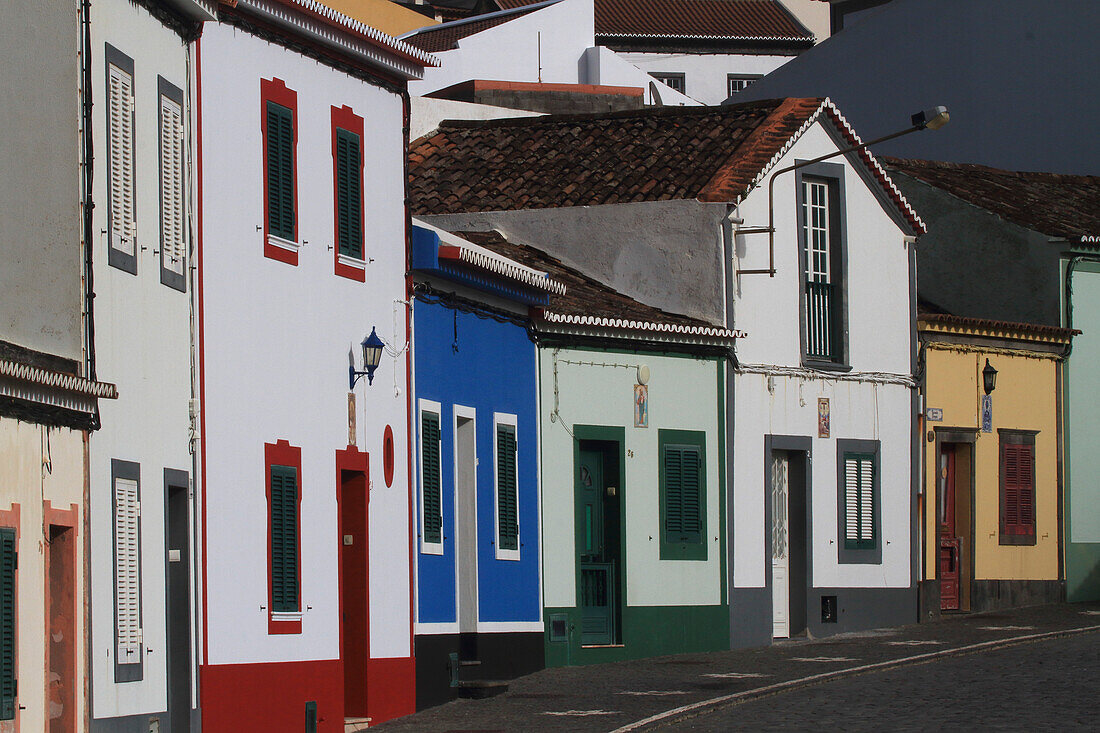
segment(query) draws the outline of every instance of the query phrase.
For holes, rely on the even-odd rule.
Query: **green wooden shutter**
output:
[[[336,144],[337,207],[339,250],[341,254],[362,259],[362,249],[361,141],[358,135],[338,128]]]
[[[266,153],[268,208],[268,233],[288,240],[295,240],[294,183],[294,144],[293,115],[290,109],[270,101],[267,104],[267,148]]]
[[[0,720],[14,719],[16,706],[15,649],[15,571],[17,567],[16,538],[14,530],[6,528],[0,530]]]
[[[873,454],[844,453],[845,517],[844,537],[845,549],[873,549],[876,545],[876,532],[874,513],[876,500],[875,495],[875,458]]]
[[[421,437],[422,449],[423,509],[423,538],[426,543],[442,543],[442,509],[440,463],[440,420],[438,414],[424,411],[422,415]]]
[[[701,455],[698,447],[685,445],[666,445],[663,458],[665,483],[665,524],[666,542],[677,544],[698,544],[702,542],[702,502]]]
[[[497,476],[498,524],[499,550],[518,550],[518,507],[516,461],[517,451],[516,428],[510,425],[497,424]]]
[[[272,465],[271,470],[271,502],[272,612],[292,612],[299,611],[298,555],[299,551],[298,532],[298,493],[297,470],[293,467]]]

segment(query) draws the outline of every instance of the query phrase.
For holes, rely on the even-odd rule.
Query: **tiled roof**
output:
[[[811,44],[815,37],[777,0],[595,0],[595,31],[597,36],[803,41]]]
[[[665,334],[675,340],[677,335],[701,337],[720,340],[735,338],[735,333],[698,319],[672,313],[641,303],[582,273],[537,248],[507,241],[498,232],[454,232],[459,236],[509,259],[539,271],[547,272],[551,281],[564,285],[566,292],[551,294],[549,304],[542,315],[543,322],[593,328],[602,330],[657,334]]]
[[[464,20],[458,20],[427,28],[402,37],[406,43],[428,53],[435,53],[455,48],[459,40],[523,16],[539,8],[532,7],[527,9],[520,9],[513,12],[503,12],[477,16]]]
[[[889,169],[903,173],[945,191],[962,200],[991,212],[1012,223],[1051,236],[1079,239],[1100,236],[1100,177],[1000,170],[981,165],[893,158],[882,158],[883,162]]]
[[[756,176],[823,103],[816,99],[765,100],[728,107],[671,107],[581,116],[553,116],[477,122],[445,121],[435,134],[420,139],[410,151],[410,191],[415,212],[429,214],[606,204],[677,199],[731,200],[743,193]]]
[[[999,335],[1031,337],[1043,340],[1067,341],[1075,335],[1081,334],[1080,330],[1037,324],[1024,323],[958,316],[942,313],[919,313],[917,319],[918,323],[926,326],[939,326],[956,330],[993,332]]]

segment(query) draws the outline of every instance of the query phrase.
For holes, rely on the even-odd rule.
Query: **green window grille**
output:
[[[517,479],[516,469],[517,447],[515,425],[498,424],[496,429],[497,451],[497,489],[498,547],[503,550],[518,550],[519,546]]]
[[[4,527],[0,532],[0,720],[9,720],[15,718],[17,687],[15,672],[15,572],[17,568],[16,536],[14,530]]]
[[[664,528],[666,542],[672,544],[702,544],[702,477],[701,452],[697,446],[670,444],[663,448],[664,498],[665,509]]]
[[[340,254],[362,260],[362,192],[361,169],[361,140],[357,134],[338,128],[336,135],[336,170],[338,241]]]
[[[271,465],[271,502],[272,612],[294,612],[300,610],[299,596],[298,481],[296,467]]]
[[[877,540],[877,529],[875,525],[876,482],[875,471],[875,455],[867,453],[844,453],[844,474],[845,500],[844,549],[875,549]]]
[[[291,109],[269,101],[266,108],[267,124],[266,153],[268,216],[268,233],[287,240],[295,241],[294,180],[295,173],[293,115]]]
[[[426,543],[438,544],[442,542],[442,507],[440,461],[440,419],[438,414],[424,411],[421,418],[422,478],[423,510],[423,538]]]

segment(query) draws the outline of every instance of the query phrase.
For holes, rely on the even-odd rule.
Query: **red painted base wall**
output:
[[[368,687],[367,702],[372,725],[398,717],[415,713],[415,659],[410,658],[371,658],[368,663]]]
[[[318,713],[318,732],[343,733],[343,675],[339,659],[297,662],[217,665],[203,665],[200,670],[202,725],[204,733],[239,733],[243,731],[257,731],[299,733],[304,730],[306,701],[316,701]]]

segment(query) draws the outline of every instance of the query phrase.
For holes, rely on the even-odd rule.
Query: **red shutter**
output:
[[[1004,443],[1002,447],[1002,474],[1003,478],[1002,515],[1001,519],[1004,534],[1012,536],[1035,536],[1035,524],[1033,474],[1034,448],[1030,445],[1011,443]]]
[[[1033,468],[1034,454],[1034,447],[1030,445],[1018,445],[1019,463],[1019,481],[1018,486],[1019,508],[1019,530],[1018,534],[1034,536],[1035,532],[1034,488],[1033,481],[1034,472]]]

